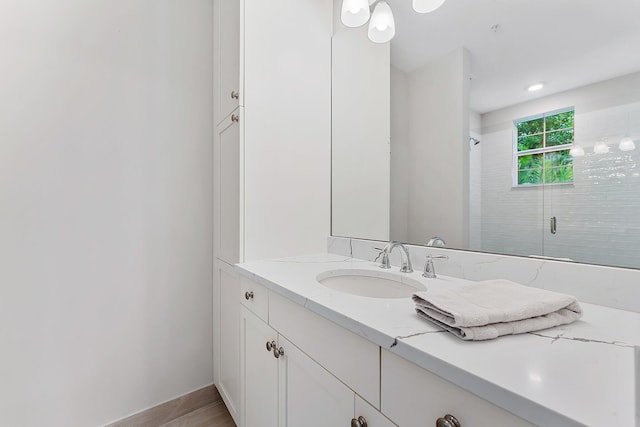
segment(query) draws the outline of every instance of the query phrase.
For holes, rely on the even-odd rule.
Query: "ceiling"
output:
[[[470,52],[472,80],[469,105],[474,112],[483,113],[525,101],[634,72],[640,70],[640,0],[447,0],[441,8],[429,14],[420,14],[413,11],[410,0],[388,0],[396,20],[396,35],[391,44],[391,60],[396,67],[409,72],[462,46]],[[530,84],[544,82],[545,86],[542,90],[532,93],[525,90]],[[497,31],[491,28],[497,24]]]

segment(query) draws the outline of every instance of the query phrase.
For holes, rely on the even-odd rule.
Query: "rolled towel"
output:
[[[540,330],[574,322],[582,316],[582,310],[575,297],[546,290],[525,286],[506,280],[492,280],[458,288],[420,292],[413,295],[413,299],[416,304],[416,312],[421,316],[465,340],[482,340],[493,339],[503,335],[517,334]]]

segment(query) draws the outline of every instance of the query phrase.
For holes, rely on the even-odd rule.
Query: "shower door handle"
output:
[[[555,216],[554,216],[550,218],[550,233],[554,235],[557,233],[557,220]]]

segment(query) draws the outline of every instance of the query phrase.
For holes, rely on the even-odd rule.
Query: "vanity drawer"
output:
[[[269,321],[270,325],[309,356],[375,407],[380,408],[380,350],[378,346],[295,303],[271,291],[269,299]]]
[[[240,300],[242,305],[243,305],[259,317],[264,321],[268,323],[268,316],[269,294],[267,288],[251,280],[241,276],[240,281]]]
[[[432,426],[436,425],[436,420],[450,414],[457,418],[462,427],[533,427],[530,423],[455,385],[404,359],[383,349],[381,359],[381,411],[398,425],[404,427]]]

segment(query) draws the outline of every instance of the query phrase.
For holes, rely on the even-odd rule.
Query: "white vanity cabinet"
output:
[[[242,405],[240,420],[240,426],[247,426],[278,427],[279,372],[281,361],[274,356],[278,353],[273,353],[272,343],[275,343],[275,350],[279,349],[277,332],[253,313],[243,306],[241,310],[240,322],[241,326],[240,336],[241,346],[241,375]]]
[[[283,312],[279,315],[272,316],[273,310],[286,310],[291,304],[278,295],[269,292],[262,286],[243,278],[241,288],[246,289],[241,308],[241,393],[242,397],[240,425],[244,427],[279,427],[305,425],[318,427],[351,425],[352,420],[362,417],[370,427],[391,427],[395,425],[344,383],[346,377],[352,382],[357,376],[345,375],[346,369],[353,369],[358,363],[356,356],[371,349],[368,344],[358,350],[359,343],[346,349],[340,346],[345,334],[352,334],[300,307],[302,312],[296,310]],[[296,325],[305,330],[310,339],[299,340],[308,351],[303,351],[292,338],[288,339],[266,321],[272,317],[286,321],[288,325]],[[379,358],[369,372],[375,379],[379,370]],[[264,312],[264,304],[259,302],[258,296],[267,297],[268,314]],[[363,372],[369,368],[367,360],[364,365],[354,369]],[[284,327],[288,333],[299,338],[295,329]],[[372,355],[379,356],[379,348],[374,346]],[[379,393],[379,381],[372,393]],[[332,365],[338,368],[332,371],[325,365]],[[344,361],[337,366],[335,362],[338,358]],[[312,341],[318,342],[318,346],[308,345]],[[355,351],[355,355],[349,356],[349,350]],[[317,360],[322,360],[326,363],[321,365]]]
[[[521,418],[375,344],[254,281],[242,275],[240,281],[241,322],[241,427],[330,426],[366,425],[370,427],[421,427],[426,426],[457,427],[445,421],[447,414],[455,417],[462,427],[530,427],[534,425]]]
[[[277,334],[275,330],[243,306],[241,312],[242,393],[243,399],[242,405],[241,426],[252,427],[274,427],[290,425],[322,426],[337,425],[346,425],[353,416],[354,402],[354,393],[290,342]]]
[[[284,352],[280,388],[281,416],[279,426],[306,426],[315,427],[338,426],[348,426],[354,416],[354,403],[355,393],[328,371],[313,360],[288,340],[280,337],[280,343]],[[246,427],[255,427],[248,424]]]
[[[442,418],[449,414],[454,416],[459,422],[462,427],[534,427],[530,423],[443,379],[386,350],[382,350],[381,365],[381,376],[382,412],[402,427],[420,427],[428,425],[436,425],[437,418]]]
[[[336,425],[348,425],[353,415],[355,394],[328,372],[283,337],[248,309],[241,307],[242,388],[243,398],[241,420],[241,426],[250,427],[276,427],[305,425],[322,427]]]

